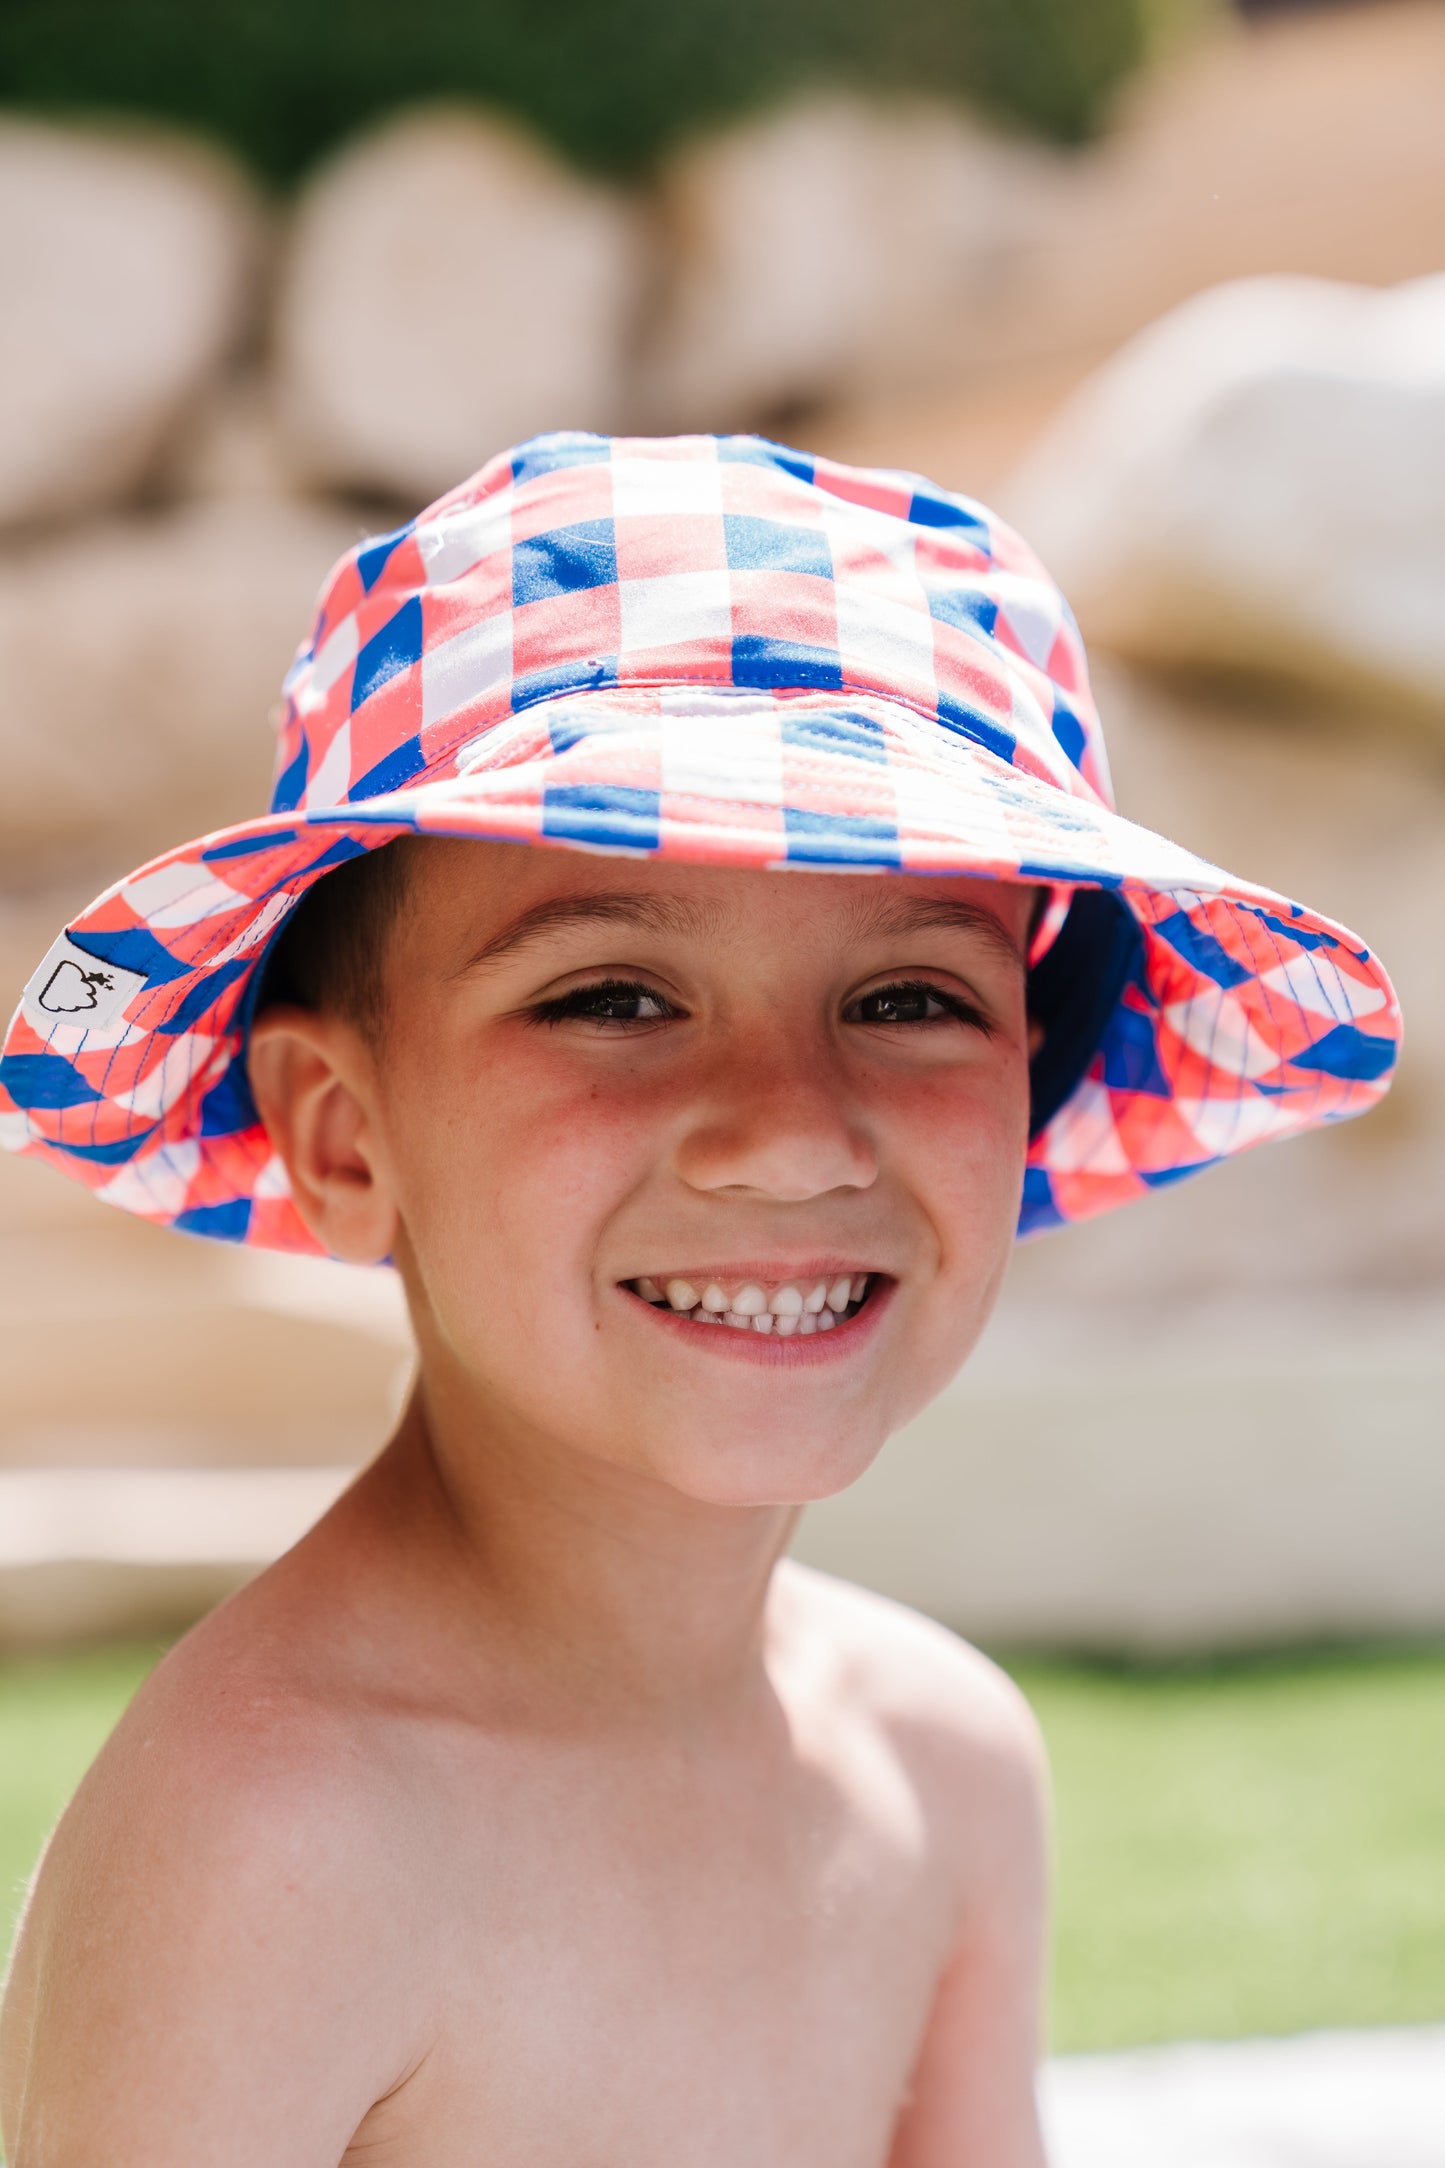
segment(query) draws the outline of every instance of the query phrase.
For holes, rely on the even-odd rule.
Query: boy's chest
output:
[[[881,2168],[950,1939],[953,1904],[915,1800],[895,1772],[864,1782],[817,1770],[771,1799],[762,1791],[712,1797],[684,1784],[674,1797],[613,1792],[528,1802],[525,1830],[489,1813],[473,1856],[454,1854],[448,1906],[423,1914],[436,1923],[434,2041],[413,2076],[365,2121],[354,2150],[358,2159],[438,2168],[496,2162],[523,2168]]]

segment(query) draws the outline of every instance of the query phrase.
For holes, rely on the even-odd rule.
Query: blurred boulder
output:
[[[1248,28],[1219,13],[1207,38],[1183,41],[1170,61],[1140,75],[1120,100],[1109,133],[1066,165],[1046,218],[1033,229],[1013,286],[977,334],[995,367],[1058,352],[1101,355],[1192,294],[1225,280],[1284,271],[1382,285],[1433,272],[1445,264],[1445,129],[1441,125],[1440,85],[1445,76],[1445,10],[1413,0],[1378,0],[1371,6],[1298,9]]]
[[[1103,137],[1043,165],[1008,268],[983,307],[962,307],[939,348],[954,364],[936,390],[880,383],[830,411],[808,441],[863,463],[919,468],[963,491],[990,495],[1033,433],[1088,373],[1128,338],[1192,295],[1222,281],[1283,271],[1384,286],[1445,267],[1445,129],[1441,125],[1440,84],[1445,78],[1445,8],[1404,0],[1376,0],[1369,7],[1299,8],[1247,27],[1212,9],[1206,35],[1188,38],[1128,86]]]
[[[169,500],[292,497],[295,493],[294,465],[277,417],[269,382],[253,371],[230,372],[212,387],[176,440],[159,476],[160,492]]]
[[[166,137],[55,127],[7,117],[0,121],[0,340],[0,525],[65,517],[116,502],[145,480],[165,443],[246,328],[261,232],[257,203],[237,173],[209,151]]]
[[[750,426],[795,408],[881,386],[951,377],[969,362],[968,309],[986,309],[1007,285],[1014,253],[1046,200],[1055,156],[990,135],[946,107],[814,98],[685,146],[660,173],[658,198],[671,261],[642,372],[648,409],[660,427],[712,429]]]
[[[357,522],[316,507],[257,498],[192,505],[164,514],[113,520],[0,554],[0,751],[7,783],[0,805],[0,860],[10,889],[50,876],[79,861],[104,864],[112,878],[193,833],[262,811],[268,799],[273,737],[267,724],[285,671],[309,621],[317,589],[330,564],[360,537]]]
[[[1134,658],[1287,674],[1331,688],[1445,709],[1445,275],[1382,292],[1302,278],[1244,280],[1198,295],[1132,341],[1069,399],[1002,494],[1004,503],[1068,592],[1088,634]]]
[[[647,263],[641,213],[620,193],[579,177],[510,123],[480,113],[438,108],[412,112],[360,140],[328,166],[301,198],[279,296],[275,354],[282,411],[301,467],[310,478],[420,503],[454,484],[507,444],[546,428],[614,428],[623,414],[632,336]]]

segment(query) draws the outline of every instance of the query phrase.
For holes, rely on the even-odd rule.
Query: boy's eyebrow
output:
[[[469,956],[462,968],[463,973],[491,964],[559,928],[588,923],[624,923],[664,932],[705,933],[716,924],[716,910],[679,898],[611,892],[601,892],[544,900],[526,910]]]
[[[664,932],[706,936],[719,932],[723,915],[715,905],[677,897],[607,891],[550,899],[531,906],[469,956],[461,968],[463,973],[492,964],[558,929],[585,924],[628,924]],[[968,933],[985,942],[1010,966],[1025,969],[1024,953],[1005,925],[984,906],[962,897],[884,897],[874,891],[857,899],[849,928],[851,938],[896,937],[932,931]]]
[[[888,897],[875,894],[861,900],[855,916],[854,933],[861,938],[869,935],[898,937],[933,931],[970,933],[993,949],[1002,960],[1022,971],[1026,969],[1024,950],[1002,921],[984,906],[969,899],[944,895]]]

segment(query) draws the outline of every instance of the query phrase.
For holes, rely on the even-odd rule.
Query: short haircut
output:
[[[401,838],[363,852],[315,881],[285,920],[265,967],[256,1013],[286,1002],[352,1023],[374,1044],[383,1037],[386,1023],[385,954],[390,934],[404,907],[409,883],[408,854],[402,846],[413,839]]]

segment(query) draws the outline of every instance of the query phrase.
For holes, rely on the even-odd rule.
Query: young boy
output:
[[[1000,1673],[937,1626],[781,1560],[801,1504],[849,1484],[967,1357],[995,1299],[1016,1231],[1086,1216],[1260,1140],[1362,1110],[1384,1091],[1399,1022],[1385,973],[1351,935],[1117,818],[1073,620],[1028,550],[979,506],[900,475],[854,472],[752,439],[631,441],[560,435],[523,446],[336,570],[289,682],[273,813],[178,850],[107,893],[64,933],[32,979],[0,1065],[6,1141],[65,1165],[116,1204],[192,1232],[396,1266],[416,1325],[417,1385],[394,1440],[305,1541],[180,1643],[144,1687],[55,1832],[20,1930],[0,2032],[0,2119],[11,2168],[329,2168],[337,2162],[453,2168],[1038,2168],[1033,2082],[1045,1910],[1044,1765],[1028,1712]]]

